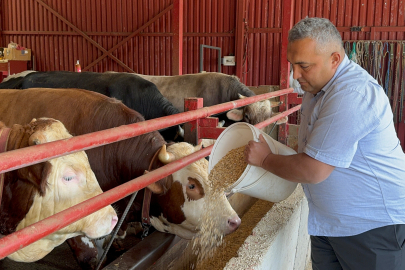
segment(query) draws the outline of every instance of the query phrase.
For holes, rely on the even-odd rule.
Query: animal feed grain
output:
[[[222,244],[223,238],[223,234],[220,228],[224,226],[223,222],[222,211],[218,203],[221,198],[233,183],[238,180],[244,171],[247,165],[245,161],[244,154],[245,145],[230,151],[216,164],[210,173],[208,179],[209,184],[208,193],[206,191],[204,211],[201,217],[201,230],[197,234],[193,240],[193,249],[196,255],[198,261],[211,256],[215,253],[216,248]]]

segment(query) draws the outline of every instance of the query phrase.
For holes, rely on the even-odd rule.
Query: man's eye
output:
[[[301,66],[302,69],[305,69],[309,67],[310,66]]]

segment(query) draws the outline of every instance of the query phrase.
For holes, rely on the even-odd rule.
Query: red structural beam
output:
[[[160,168],[121,185],[83,202],[31,225],[12,234],[6,236],[0,240],[0,259],[1,259],[26,246],[44,237],[57,231],[82,218],[135,192],[159,180],[188,165],[209,155],[214,145],[212,145],[185,157],[170,163]],[[299,105],[279,115],[273,117],[264,122],[257,124],[256,127],[261,128],[272,123],[285,116],[299,109]]]
[[[173,41],[172,64],[172,75],[182,75],[183,49],[183,9],[184,3],[183,5],[183,0],[174,0],[173,3]]]
[[[283,1],[283,5],[282,32],[282,44],[281,48],[280,71],[280,89],[289,88],[289,80],[290,68],[289,64],[287,60],[288,33],[291,28],[292,28],[293,24],[293,12],[292,12],[294,5],[294,0],[287,0]],[[279,131],[278,140],[285,144],[288,132],[288,125],[282,125],[279,127]],[[280,97],[280,100],[284,103],[279,106],[280,111],[284,111],[289,108],[287,106],[288,102],[288,97],[286,96],[284,97]]]
[[[237,100],[200,109],[155,119],[118,127],[83,135],[77,136],[72,138],[24,148],[3,153],[0,154],[0,173],[6,172],[42,162],[49,159],[66,155],[80,151],[94,148],[103,145],[123,140],[164,128],[195,120],[198,118],[204,118],[219,113],[239,107],[248,105],[261,100],[268,99],[282,95],[288,94],[293,92],[293,88],[289,88],[273,92]]]
[[[242,82],[246,82],[246,69],[247,67],[244,62],[245,43],[246,27],[247,22],[246,21],[247,5],[246,0],[237,0],[236,23],[235,45],[235,49],[236,55],[235,53],[236,67],[236,75]]]

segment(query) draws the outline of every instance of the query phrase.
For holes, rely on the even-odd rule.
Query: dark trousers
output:
[[[347,270],[405,270],[405,224],[399,225],[393,225],[377,228],[358,235],[346,237],[333,237],[311,236],[311,257],[313,270],[336,270],[340,269]]]

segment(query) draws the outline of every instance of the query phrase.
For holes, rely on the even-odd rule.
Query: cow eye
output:
[[[195,185],[193,184],[191,184],[187,187],[191,190],[193,190],[195,187]]]
[[[65,176],[62,178],[66,181],[70,181],[75,177],[73,176]]]
[[[249,117],[246,113],[245,116],[244,116],[246,121],[249,121]]]

